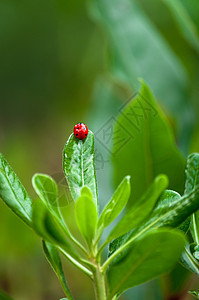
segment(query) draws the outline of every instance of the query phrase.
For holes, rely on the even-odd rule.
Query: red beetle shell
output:
[[[83,123],[77,123],[74,127],[74,134],[78,139],[82,140],[86,138],[88,134],[88,130],[87,126]]]

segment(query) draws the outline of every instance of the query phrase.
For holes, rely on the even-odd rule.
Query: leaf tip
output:
[[[159,187],[163,190],[164,190],[168,187],[169,183],[169,179],[168,179],[167,175],[163,174],[159,174],[155,179],[155,181]]]

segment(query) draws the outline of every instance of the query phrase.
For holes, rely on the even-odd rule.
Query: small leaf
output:
[[[125,206],[129,198],[130,194],[131,187],[130,186],[130,177],[128,176],[126,176],[117,188],[111,199],[107,205],[105,207],[102,212],[98,221],[98,228],[103,225],[104,228],[108,226],[111,222],[113,222],[116,217],[118,216]]]
[[[50,243],[48,242],[42,241],[43,249],[45,254],[48,261],[52,267],[58,278],[62,286],[63,290],[65,294],[68,298],[68,300],[72,300],[73,299],[67,284],[64,274],[59,254],[56,247]],[[64,299],[66,299],[65,297]]]
[[[111,264],[107,272],[107,276],[109,289],[109,298],[107,299],[112,299],[113,296],[126,290],[134,286],[141,284],[169,271],[174,267],[182,252],[185,244],[185,240],[184,236],[180,232],[170,231],[167,229],[162,229],[149,233],[142,238],[134,242],[134,243],[125,256],[124,256],[118,261]]]
[[[92,194],[90,190],[87,186],[84,186],[81,190],[81,196],[86,196],[90,198],[92,198]]]
[[[57,214],[57,216],[60,216],[60,213],[58,203],[58,194],[57,185],[55,181],[50,176],[43,174],[35,174],[32,179],[32,183],[35,190],[37,194],[40,198],[47,206],[49,209]]]
[[[24,222],[30,226],[32,226],[32,201],[17,176],[12,169],[1,153],[0,154],[0,196],[5,203],[10,207],[17,216],[21,218]]]
[[[63,153],[63,169],[71,191],[71,193],[75,201],[80,197],[81,193],[81,188],[85,186],[89,187],[93,197],[93,201],[98,209],[97,185],[95,172],[94,141],[94,137],[93,132],[89,131],[88,135],[83,141],[75,137],[72,133],[65,146]]]
[[[97,222],[97,216],[96,207],[94,203],[92,198],[88,195],[90,194],[85,195],[85,188],[83,188],[82,194],[78,199],[75,204],[75,214],[76,222],[82,235],[85,239],[87,241],[89,248],[95,235],[95,234]]]
[[[62,247],[70,254],[75,257],[79,257],[78,255],[72,247],[70,243],[64,233],[62,228],[59,223],[59,222],[55,216],[51,214],[51,213],[40,199],[36,199],[38,200],[34,201],[33,208],[33,213],[32,217],[33,221],[33,227],[36,232],[45,240],[46,240],[51,243]]]
[[[51,213],[56,215],[58,221],[68,237],[72,236],[68,228],[65,223],[60,211],[58,201],[58,194],[57,185],[55,181],[49,176],[44,174],[35,174],[32,179],[32,183],[35,190],[38,195],[43,202],[51,212]]]
[[[110,241],[122,235],[131,230],[137,226],[139,226],[149,215],[154,207],[154,206],[162,192],[165,190],[168,184],[168,178],[164,175],[160,175],[155,178],[155,179],[153,183],[146,193],[142,196],[140,200],[135,203],[131,208],[129,208],[124,216],[118,223],[111,232],[108,238],[109,242]]]

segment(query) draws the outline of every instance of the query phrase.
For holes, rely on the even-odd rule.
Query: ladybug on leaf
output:
[[[87,126],[83,123],[77,123],[74,127],[74,134],[78,139],[82,140],[86,138],[88,134],[88,130]]]

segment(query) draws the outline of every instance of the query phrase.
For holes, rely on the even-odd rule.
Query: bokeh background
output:
[[[118,115],[119,107],[139,89],[139,76],[145,80],[155,95],[159,104],[166,114],[172,126],[178,147],[185,156],[192,151],[199,151],[199,5],[198,0],[94,0],[90,1],[40,0],[0,0],[0,150],[10,163],[32,197],[36,197],[31,186],[31,177],[36,172],[42,172],[54,176],[61,187],[62,171],[62,149],[75,124],[82,121],[96,134],[111,117]],[[0,288],[17,300],[49,300],[60,299],[63,294],[59,283],[43,255],[39,238],[0,201]],[[109,152],[96,142],[97,175],[101,206],[107,201],[113,190],[113,169]],[[92,283],[69,263],[63,261],[66,277],[75,299],[85,300],[94,299]],[[156,280],[126,292],[124,299],[149,299],[160,300],[164,298],[160,280]],[[63,211],[70,225],[73,226],[72,203],[68,204],[61,199]],[[188,282],[190,288],[194,284],[199,287],[199,281],[194,278]]]

